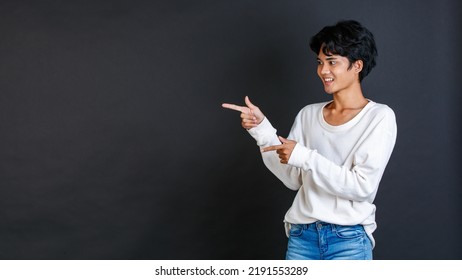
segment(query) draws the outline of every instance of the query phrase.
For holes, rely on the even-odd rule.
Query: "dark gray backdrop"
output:
[[[284,257],[286,242],[282,221],[295,193],[287,189],[264,167],[253,139],[240,127],[238,114],[221,108],[221,102],[242,103],[246,94],[263,110],[282,135],[287,135],[295,115],[305,104],[328,100],[316,75],[315,55],[308,48],[309,38],[323,27],[342,19],[357,19],[375,33],[379,51],[378,65],[364,81],[363,88],[367,98],[387,104],[395,110],[398,124],[397,144],[377,196],[376,259],[461,259],[462,253],[460,142],[461,138],[460,44],[461,6],[457,0],[341,1],[137,1],[3,1],[0,5],[0,259],[280,259]]]

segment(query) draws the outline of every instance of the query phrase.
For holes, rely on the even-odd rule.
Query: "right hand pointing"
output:
[[[222,105],[223,108],[225,108],[241,112],[240,116],[242,121],[241,123],[242,127],[246,129],[250,129],[257,126],[263,121],[265,117],[258,107],[251,103],[247,95],[245,98],[245,104],[248,106],[240,106],[232,104],[224,103]]]

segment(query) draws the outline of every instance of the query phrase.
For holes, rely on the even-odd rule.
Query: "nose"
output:
[[[326,62],[326,64],[323,64],[319,65],[319,66],[320,70],[319,68],[321,74],[329,74],[330,72],[329,66]]]

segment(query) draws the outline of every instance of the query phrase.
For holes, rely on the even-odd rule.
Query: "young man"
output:
[[[261,150],[264,163],[288,188],[297,191],[293,204],[285,215],[286,232],[289,238],[286,259],[372,259],[372,250],[375,244],[372,234],[376,228],[374,199],[382,176],[395,144],[397,130],[394,112],[387,106],[365,98],[362,91],[361,82],[376,64],[377,51],[372,33],[356,21],[340,21],[336,25],[325,27],[311,39],[310,47],[316,53],[318,62],[317,73],[323,83],[325,91],[333,97],[332,101],[308,105],[299,112],[287,139],[279,136],[261,110],[245,96],[245,106],[224,103],[223,107],[241,112],[241,124],[256,140]]]

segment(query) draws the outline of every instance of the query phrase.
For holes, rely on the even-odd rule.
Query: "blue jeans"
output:
[[[291,260],[372,260],[372,245],[370,240],[364,230],[363,225],[347,226],[336,225],[319,221],[311,224],[291,224],[290,233],[287,250],[286,259]]]

